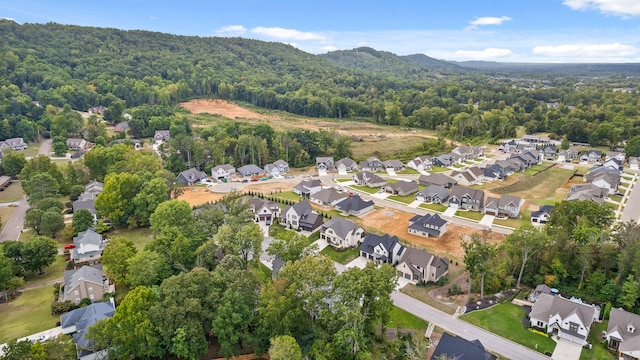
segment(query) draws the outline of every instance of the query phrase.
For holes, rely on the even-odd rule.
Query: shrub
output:
[[[548,334],[540,330],[538,330],[534,328],[529,328],[528,330],[534,333],[544,336],[548,337]]]
[[[66,301],[62,302],[54,301],[51,305],[51,309],[52,315],[59,315],[68,312],[77,308],[77,306],[71,302],[70,301]]]
[[[448,289],[448,294],[451,295],[457,295],[461,294],[461,289],[457,284],[453,284],[453,286],[452,287]]]
[[[91,304],[91,300],[88,298],[83,298],[78,305],[79,307],[83,307],[87,306]]]

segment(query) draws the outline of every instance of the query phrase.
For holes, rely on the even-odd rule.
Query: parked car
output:
[[[72,243],[64,245],[64,249],[72,249],[76,247],[75,244]]]
[[[285,178],[288,179],[292,179],[296,176],[292,175],[286,175]]]
[[[39,342],[43,342],[47,341],[50,337],[49,335],[41,335],[31,340],[33,344],[34,343]]]
[[[245,183],[249,182],[248,181],[247,179],[244,179],[240,182]]]
[[[309,174],[305,174],[301,177],[306,178],[310,178],[310,175]]]

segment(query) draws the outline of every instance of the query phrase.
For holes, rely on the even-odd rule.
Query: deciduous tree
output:
[[[78,209],[73,215],[72,221],[72,225],[74,232],[74,234],[78,234],[80,232],[86,231],[94,225],[94,217],[89,210],[85,209]]]
[[[58,252],[56,242],[49,238],[42,236],[36,236],[24,243],[22,250],[23,266],[26,271],[34,271],[38,273],[42,273],[42,269],[52,264],[53,263]]]
[[[109,240],[103,251],[101,259],[105,272],[109,278],[120,284],[128,284],[128,261],[136,255],[137,251],[133,242],[129,239],[117,236]]]

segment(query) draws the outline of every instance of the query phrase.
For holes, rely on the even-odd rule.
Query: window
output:
[[[88,290],[88,292],[92,293],[93,292],[93,288],[91,287],[89,287]]]
[[[78,290],[74,290],[74,295],[79,295],[79,291]]]
[[[575,333],[577,333],[579,328],[579,325],[575,323],[571,322],[569,324],[569,331]]]
[[[89,296],[90,300],[92,300],[93,302],[94,298],[94,294],[90,294]]]
[[[78,296],[75,300],[75,301],[77,305],[80,301],[80,299]]]

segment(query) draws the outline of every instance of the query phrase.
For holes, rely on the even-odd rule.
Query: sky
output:
[[[113,0],[107,1],[85,0],[0,0],[0,18],[11,19],[19,23],[54,23],[116,28],[126,30],[147,30],[182,35],[194,35],[204,37],[238,37],[286,43],[307,52],[316,54],[365,46],[402,55],[421,53],[434,58],[457,61],[480,60],[505,62],[572,63],[597,62],[603,63],[640,62],[640,0],[370,0],[366,1],[328,0],[225,0],[176,1],[172,0]]]

